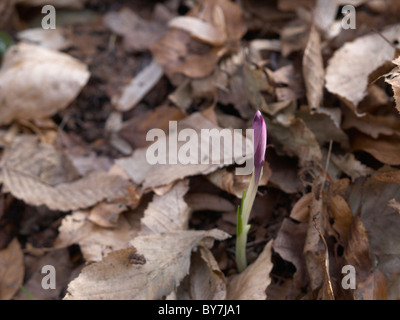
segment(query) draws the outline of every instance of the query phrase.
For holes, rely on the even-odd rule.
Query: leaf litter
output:
[[[24,1],[6,1],[0,7],[4,19],[0,25],[15,41],[0,59],[0,299],[167,299],[184,300],[347,299],[351,300],[400,299],[399,227],[400,223],[400,152],[398,4],[388,0],[384,7],[377,1],[300,1],[280,0],[273,2],[210,0],[190,1],[170,0],[159,3],[135,1]],[[249,129],[256,109],[262,111],[268,130],[268,143],[262,177],[250,219],[251,226],[247,246],[248,268],[239,274],[235,262],[236,210],[251,175],[236,175],[240,158],[229,151],[251,144],[250,138],[234,129]],[[171,160],[170,139],[176,139],[179,149],[197,137],[197,153],[207,142],[201,134],[203,129],[226,130],[236,138],[228,151],[223,150],[213,162],[209,155],[201,162],[190,152],[190,163],[150,164],[146,155],[154,149],[153,141],[167,146],[158,150],[157,157]],[[48,4],[55,5],[61,25],[50,34],[41,30],[38,18],[16,9],[15,4],[27,8]],[[57,290],[50,292],[41,288],[42,265],[53,265],[57,271]],[[336,13],[345,4],[354,5],[357,15],[357,29],[341,28],[343,16]],[[344,287],[346,265],[355,268],[355,288]],[[156,141],[147,139],[148,132],[156,127],[166,133]],[[176,132],[186,129],[186,140],[177,139]],[[74,8],[73,17],[65,8]],[[229,163],[221,161],[226,155]]]

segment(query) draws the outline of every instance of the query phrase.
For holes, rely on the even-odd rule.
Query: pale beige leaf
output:
[[[118,111],[124,112],[129,110],[135,106],[154,86],[161,78],[163,74],[163,70],[160,66],[156,61],[152,61],[149,65],[134,77],[128,85],[124,88],[122,93],[120,97],[113,98],[113,103]]]
[[[89,207],[105,199],[111,201],[118,198],[129,196],[129,182],[117,176],[110,175],[104,172],[95,172],[85,177],[70,183],[62,183],[53,187],[41,181],[39,178],[18,170],[11,167],[3,166],[1,171],[0,180],[10,193],[29,204],[37,206],[44,205],[53,210],[57,210],[66,211]]]
[[[199,245],[212,246],[214,239],[223,240],[230,236],[220,230],[214,229],[209,231],[178,231],[167,233],[136,237],[131,243],[133,247],[113,252],[101,261],[92,264],[84,268],[80,276],[69,284],[65,299],[69,300],[86,299],[111,299],[148,300],[161,299],[172,292],[189,272],[191,254]],[[131,264],[129,256],[134,253],[143,255],[146,260],[146,264]]]
[[[35,45],[25,43],[21,43],[17,45],[9,48],[3,60],[3,65],[0,71],[0,86],[2,89],[0,93],[0,99],[2,103],[0,106],[0,124],[7,124],[15,120],[24,120],[39,119],[51,116],[68,106],[76,97],[89,78],[89,73],[86,65],[65,54],[49,50]]]
[[[143,188],[152,188],[168,184],[179,179],[189,176],[200,174],[207,174],[229,164],[224,162],[225,158],[231,165],[234,161],[239,161],[244,159],[249,160],[253,153],[249,153],[242,157],[234,154],[233,150],[244,150],[245,146],[248,150],[252,150],[251,138],[245,138],[240,134],[230,129],[224,129],[229,131],[234,143],[221,144],[220,153],[215,152],[207,152],[201,157],[201,149],[208,150],[212,140],[205,135],[201,134],[201,130],[210,129],[208,130],[216,129],[219,135],[222,129],[211,122],[200,113],[195,113],[178,122],[177,128],[178,132],[183,129],[192,129],[184,142],[180,141],[177,142],[177,147],[178,153],[182,145],[196,141],[198,148],[198,152],[190,152],[190,160],[195,164],[182,164],[178,161],[177,152],[169,152],[168,145],[169,137],[176,141],[178,134],[174,128],[170,130],[173,136],[162,135],[158,136],[156,142],[158,146],[162,145],[166,145],[165,152],[159,148],[158,150],[158,159],[165,160],[166,164],[150,164],[147,157],[147,152],[148,148],[137,149],[131,157],[116,160],[117,165],[127,172],[132,181],[138,184],[143,184]],[[154,154],[150,152],[150,157]]]
[[[0,300],[7,300],[11,299],[18,290],[23,281],[24,273],[24,268],[23,253],[17,238],[15,238],[6,248],[0,251]]]
[[[329,61],[325,76],[326,84],[326,88],[331,92],[343,98],[349,102],[356,113],[357,113],[356,107],[367,94],[368,80],[369,74],[388,61],[392,60],[396,50],[389,44],[377,33],[371,33],[346,44],[335,52],[333,56]],[[399,34],[400,30],[400,24],[396,24],[385,28],[381,33],[391,42],[400,40]]]
[[[227,39],[226,33],[210,23],[195,17],[185,16],[181,16],[173,19],[169,22],[169,27],[177,28],[185,31],[189,32],[191,36],[197,39],[213,45],[222,45]]]
[[[33,28],[31,29],[26,29],[18,32],[17,37],[19,40],[28,42],[39,45],[42,47],[53,50],[63,50],[68,48],[71,44],[70,40],[65,37],[64,32],[62,28],[52,29]]]
[[[97,225],[88,220],[89,214],[84,211],[77,211],[72,214],[65,217],[59,229],[59,233],[54,246],[56,248],[62,248],[67,247],[73,244],[79,244],[84,257],[87,262],[95,261],[99,261],[109,253],[116,250],[127,248],[129,245],[129,241],[137,235],[139,227],[133,228],[123,216],[119,217],[118,221],[114,229],[104,228]]]
[[[232,277],[228,283],[227,292],[227,300],[263,300],[267,299],[266,290],[271,281],[270,275],[273,265],[271,261],[272,247],[272,239],[266,245],[256,261],[246,268],[243,272]]]
[[[198,251],[192,254],[190,273],[182,282],[177,291],[177,300],[224,300],[226,296],[226,280],[215,259],[210,250],[204,247],[200,247]]]
[[[385,137],[383,136],[378,139],[373,139],[363,134],[356,134],[352,140],[352,149],[365,151],[371,154],[378,160],[385,164],[396,165],[400,165],[400,147],[399,142],[397,137]]]
[[[399,213],[400,213],[400,203],[394,199],[392,199],[388,202],[388,206],[389,206],[394,209]]]
[[[142,228],[139,235],[158,234],[166,232],[171,232],[177,230],[187,230],[191,211],[189,207],[183,198],[189,189],[189,180],[183,180],[174,185],[168,192],[161,196],[155,195],[153,199],[149,204],[144,213],[144,216],[141,220]]]
[[[92,222],[102,227],[108,228],[112,228],[117,226],[117,224],[120,213],[124,212],[128,208],[124,204],[120,203],[113,203],[101,202],[92,208],[88,219]]]
[[[339,155],[331,154],[331,159],[332,163],[342,171],[348,175],[353,181],[356,179],[373,173],[373,169],[368,167],[359,161],[355,158],[354,154],[348,153],[343,155]]]
[[[319,109],[323,96],[324,83],[324,79],[325,71],[324,71],[322,55],[321,50],[321,43],[320,36],[315,26],[311,26],[309,37],[304,53],[303,60],[303,75],[305,82],[307,98],[309,106],[312,111]]]
[[[242,198],[243,194],[243,190],[245,190],[250,182],[251,178],[251,174],[249,175],[238,175],[233,172],[223,168],[209,174],[206,177],[208,180],[221,189],[230,193],[234,195],[238,198]],[[269,163],[265,161],[263,168],[263,174],[258,185],[262,186],[266,186],[271,176],[271,170],[269,166]]]

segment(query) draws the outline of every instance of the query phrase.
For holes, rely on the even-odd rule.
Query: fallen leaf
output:
[[[133,228],[123,216],[120,216],[114,229],[100,227],[90,221],[88,212],[82,211],[77,211],[67,216],[63,220],[59,229],[59,233],[54,246],[56,248],[64,248],[74,244],[79,244],[83,255],[87,262],[99,261],[107,255],[107,254],[116,250],[127,248],[129,245],[129,241],[138,234],[139,226],[137,228]]]
[[[177,182],[168,192],[161,196],[155,195],[145,211],[142,219],[141,220],[141,228],[140,235],[157,234],[179,230],[187,230],[191,211],[187,203],[185,202],[184,197],[188,190],[188,180],[182,180],[184,181]]]
[[[397,57],[396,59],[392,61],[393,63],[397,65],[397,67],[393,69],[390,73],[386,75],[385,80],[385,82],[389,83],[392,87],[394,93],[394,97],[396,102],[396,108],[400,113],[400,104],[399,89],[400,91],[399,73],[400,57]]]
[[[377,33],[373,33],[358,38],[351,42],[346,43],[343,47],[335,51],[332,58],[329,60],[325,77],[327,90],[337,95],[350,103],[349,105],[354,112],[358,115],[357,106],[367,94],[368,78],[369,74],[388,61],[392,60],[396,50],[391,46]],[[398,37],[400,25],[396,24],[385,28],[382,33],[389,41],[400,40]]]
[[[246,29],[242,16],[242,11],[238,5],[226,0],[210,1],[212,0],[205,0],[193,8],[183,19],[193,21],[193,17],[203,21],[195,20],[197,24],[207,24],[207,30],[212,30],[210,34],[215,34],[217,30],[213,28],[225,25],[224,32],[218,30],[217,38],[214,37],[212,41],[219,43],[226,33],[226,41],[221,45],[214,46],[202,41],[208,39],[210,31],[206,37],[204,37],[204,31],[202,36],[197,28],[190,28],[191,32],[197,37],[200,35],[201,40],[196,39],[189,33],[180,29],[175,28],[171,28],[165,36],[150,48],[155,57],[167,74],[181,73],[190,78],[201,78],[210,75],[223,55],[235,51],[239,44],[239,41],[245,33]],[[181,22],[179,27],[182,27]]]
[[[257,260],[247,267],[244,271],[239,274],[234,276],[229,280],[227,288],[227,300],[264,300],[267,299],[266,290],[271,281],[270,275],[273,265],[271,261],[271,256],[272,240],[267,243],[262,252],[258,257]]]
[[[120,203],[113,203],[101,202],[92,208],[90,212],[88,219],[92,222],[102,227],[108,228],[112,228],[117,226],[117,224],[120,213],[124,212],[127,208],[124,204]]]
[[[399,137],[381,137],[378,139],[373,139],[363,134],[354,135],[351,144],[353,150],[358,151],[360,150],[365,151],[371,154],[378,160],[385,164],[396,165],[400,165],[400,152]]]
[[[33,29],[26,29],[18,32],[17,37],[20,41],[24,41],[32,43],[51,50],[65,50],[71,45],[71,41],[65,36],[65,30],[61,28],[53,29],[31,28]]]
[[[347,264],[353,266],[356,271],[356,289],[354,295],[357,300],[377,300],[386,299],[385,279],[379,270],[374,270],[370,255],[370,248],[367,233],[360,217],[356,216],[349,232],[348,242],[344,253]],[[377,283],[377,281],[382,282],[384,283]]]
[[[73,58],[63,53],[56,52],[31,44],[21,43],[17,45],[9,48],[3,60],[3,64],[0,73],[0,86],[2,89],[0,95],[0,99],[2,103],[0,107],[0,124],[7,124],[15,120],[28,120],[45,118],[53,115],[59,111],[66,108],[76,97],[87,82],[89,78],[89,73],[85,65]]]
[[[293,276],[293,282],[288,286],[287,291],[294,287],[292,299],[298,299],[302,294],[302,290],[308,283],[309,279],[303,255],[303,251],[308,227],[308,222],[297,223],[290,219],[285,218],[281,225],[277,236],[273,243],[273,249],[283,260],[290,262],[294,265],[295,269]]]
[[[104,24],[115,33],[123,37],[123,43],[126,50],[136,52],[146,51],[150,46],[158,41],[165,33],[166,25],[163,23],[154,19],[152,20],[145,20],[133,11],[128,8],[124,8],[118,12],[109,12],[104,17]]]
[[[150,300],[161,299],[172,292],[189,272],[191,254],[199,245],[212,246],[214,239],[221,240],[227,239],[228,235],[217,229],[207,231],[180,231],[136,237],[131,243],[133,247],[122,250],[114,251],[101,261],[85,267],[79,277],[71,282],[68,287],[68,292],[64,299],[68,300],[107,299]],[[144,255],[146,263],[142,265],[129,264],[129,254],[136,252]]]
[[[343,155],[339,155],[331,154],[331,160],[332,164],[338,168],[347,175],[354,181],[360,177],[366,176],[373,173],[374,171],[373,169],[368,167],[359,161],[355,157],[353,153],[347,153]]]
[[[303,75],[305,83],[308,103],[311,111],[315,111],[319,109],[323,98],[324,80],[325,73],[323,64],[323,60],[321,50],[321,43],[320,36],[315,26],[313,25],[310,30],[309,38],[304,52],[302,66],[303,64]],[[333,1],[328,1],[328,3]],[[336,14],[336,10],[334,13]]]
[[[342,124],[342,128],[346,130],[351,128],[355,128],[359,131],[376,139],[381,135],[391,136],[395,134],[400,136],[400,130],[399,119],[396,114],[392,113],[385,115],[375,115],[368,113],[363,116],[357,116],[352,112],[346,108],[343,109],[344,119]]]
[[[251,178],[251,175],[238,175],[233,172],[223,168],[209,174],[206,177],[208,180],[221,189],[226,191],[234,195],[238,198],[242,198],[243,194],[243,190],[245,190],[250,182]],[[264,162],[263,169],[263,174],[259,182],[259,186],[266,186],[271,176],[271,170],[269,166],[268,162]]]
[[[392,207],[388,206],[389,201],[393,199],[399,199],[400,195],[400,185],[396,183],[390,183],[382,181],[382,176],[386,177],[386,180],[392,180],[399,173],[386,167],[384,167],[371,177],[367,178],[365,182],[359,181],[351,187],[348,202],[352,212],[360,212],[361,219],[367,234],[370,248],[370,255],[374,266],[374,270],[378,269],[384,276],[386,280],[387,295],[388,299],[399,299],[398,287],[395,285],[399,283],[399,265],[398,256],[400,255],[398,243],[400,242],[398,230],[400,223],[400,215]]]
[[[0,251],[0,300],[9,300],[15,295],[23,281],[24,273],[24,267],[23,254],[19,243],[16,237],[8,246],[8,247]]]
[[[396,199],[391,199],[388,204],[388,206],[389,206],[394,209],[400,214],[400,203],[395,200]]]
[[[197,252],[192,253],[191,265],[189,275],[184,278],[178,289],[177,296],[177,300],[224,300],[226,297],[226,280],[224,274],[219,268],[218,264],[215,259],[210,250],[204,247],[200,247]]]

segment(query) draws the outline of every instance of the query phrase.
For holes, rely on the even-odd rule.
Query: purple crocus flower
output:
[[[265,156],[267,140],[267,128],[263,117],[259,111],[257,111],[254,118],[253,123],[254,147],[254,168],[255,186],[257,186],[259,182],[262,168],[265,160]]]

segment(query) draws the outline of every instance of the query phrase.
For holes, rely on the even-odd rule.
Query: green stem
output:
[[[258,182],[260,181],[255,182],[254,172],[253,172],[247,191],[248,192],[243,194],[242,201],[240,207],[238,210],[237,234],[236,243],[236,262],[239,272],[242,272],[247,266],[246,249],[247,239],[247,235],[251,225],[248,225],[249,218],[258,188]],[[262,170],[259,178],[260,180],[262,175]]]

